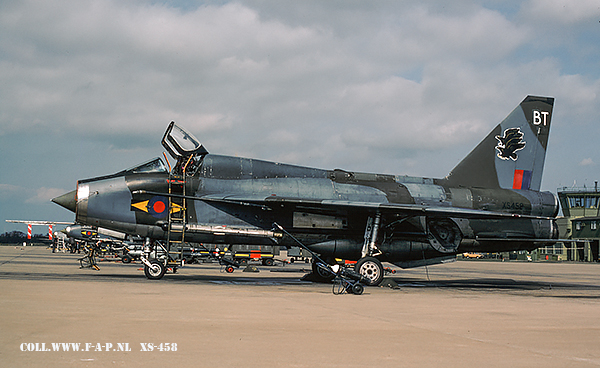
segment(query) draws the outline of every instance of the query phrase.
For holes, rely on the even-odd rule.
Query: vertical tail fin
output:
[[[498,126],[454,168],[446,178],[450,186],[536,190],[540,189],[547,145],[551,120],[554,98],[550,97],[527,96]]]

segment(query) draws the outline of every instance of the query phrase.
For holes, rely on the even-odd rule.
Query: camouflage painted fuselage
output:
[[[322,170],[242,158],[213,155],[205,156],[197,173],[188,180],[188,191],[195,197],[216,196],[220,201],[189,200],[186,213],[187,223],[205,226],[271,230],[275,221],[322,255],[355,260],[359,258],[367,219],[374,209],[364,209],[324,206],[328,201],[379,204],[391,203],[438,207],[453,207],[527,215],[554,217],[558,208],[555,196],[548,192],[506,189],[453,188],[446,185],[446,180],[377,174],[355,173],[339,170]],[[423,216],[414,216],[401,213],[385,213],[382,220],[384,225],[378,245],[383,254],[381,260],[396,263],[471,251],[490,252],[537,248],[542,244],[535,240],[553,238],[556,227],[551,219],[510,218],[496,219],[452,218],[459,228],[462,235],[460,246],[447,252],[434,249],[428,240]],[[125,232],[155,239],[166,239],[166,230],[168,199],[168,173],[134,173],[98,180],[80,181],[78,190],[90,193],[87,199],[79,199],[76,210],[78,222]],[[220,232],[186,231],[186,241],[209,243],[244,244],[266,244],[295,245],[291,239]],[[166,194],[160,197],[154,194],[131,194],[141,190]],[[301,198],[304,203],[287,203],[286,198]],[[266,199],[269,206],[254,204]],[[147,202],[144,208],[134,205]]]

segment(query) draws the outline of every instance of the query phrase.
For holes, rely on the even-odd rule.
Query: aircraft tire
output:
[[[132,256],[126,255],[122,257],[122,263],[123,263],[127,264],[132,262],[133,260]]]
[[[273,266],[274,264],[274,260],[270,258],[268,258],[263,260],[263,265],[268,266]]]
[[[161,262],[154,260],[155,261],[151,261],[152,267],[144,266],[144,271],[147,278],[151,280],[157,280],[161,279],[164,275],[166,271],[166,269],[165,265]]]
[[[382,282],[384,274],[384,269],[382,263],[377,259],[373,257],[363,257],[356,263],[355,267],[355,271],[361,275],[368,280],[367,286],[377,286]]]
[[[353,285],[351,289],[352,293],[356,295],[360,295],[363,293],[364,289],[363,285],[359,283],[357,283]]]
[[[230,265],[227,265],[225,269],[227,273],[233,273],[234,271],[234,267]]]

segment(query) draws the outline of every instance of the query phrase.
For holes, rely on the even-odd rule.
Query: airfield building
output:
[[[567,239],[571,240],[558,243],[552,247],[539,248],[540,258],[545,259],[595,262],[599,262],[600,232],[600,190],[598,187],[598,182],[595,182],[594,188],[559,188],[557,191],[563,215],[557,219],[560,239]]]

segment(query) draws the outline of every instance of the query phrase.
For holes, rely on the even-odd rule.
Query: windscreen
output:
[[[123,172],[125,173],[137,173],[168,172],[161,158],[157,158],[154,159],[128,169]]]

